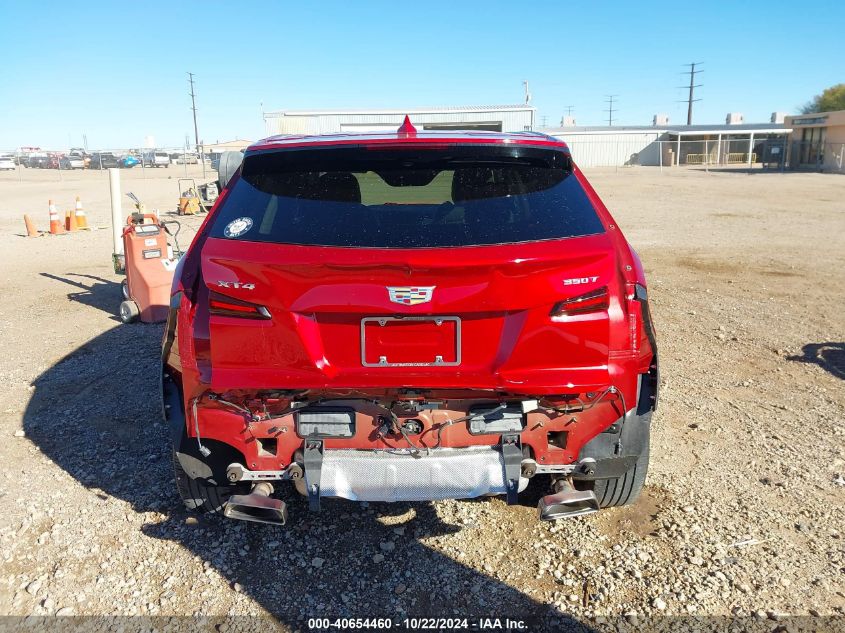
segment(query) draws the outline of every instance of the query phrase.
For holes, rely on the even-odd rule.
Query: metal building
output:
[[[791,129],[779,123],[734,124],[662,126],[601,126],[552,128],[538,130],[567,142],[577,164],[583,167],[641,165],[659,166],[715,164],[733,164],[769,162],[771,152],[783,157],[785,140]]]
[[[288,134],[300,134],[304,135],[382,131],[397,128],[407,115],[419,130],[477,130],[510,132],[533,130],[536,110],[530,104],[517,105],[414,108],[407,109],[278,111],[263,113],[267,135]]]

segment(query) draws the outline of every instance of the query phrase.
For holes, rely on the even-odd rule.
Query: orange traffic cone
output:
[[[59,217],[58,212],[52,200],[49,200],[50,233],[54,235],[60,234],[64,233],[64,228]]]
[[[29,215],[25,213],[24,218],[28,237],[36,237],[40,235],[33,221]]]
[[[78,229],[75,213],[74,211],[66,211],[66,230],[69,232],[76,232]]]
[[[88,230],[87,218],[81,202],[79,195],[76,197],[75,218],[78,229],[83,230]]]

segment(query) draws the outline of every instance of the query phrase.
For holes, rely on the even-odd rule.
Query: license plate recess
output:
[[[366,317],[361,320],[361,355],[362,365],[369,367],[437,366],[455,366],[460,364],[461,322],[458,317],[447,317],[410,316],[406,317]]]

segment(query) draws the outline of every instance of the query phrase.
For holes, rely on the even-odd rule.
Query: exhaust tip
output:
[[[232,495],[224,507],[224,515],[228,518],[254,522],[278,525],[286,525],[288,517],[287,506],[283,501],[260,494],[252,494],[244,495]]]
[[[593,490],[582,491],[567,489],[556,493],[542,497],[538,504],[538,512],[540,520],[551,521],[597,513],[600,507]]]

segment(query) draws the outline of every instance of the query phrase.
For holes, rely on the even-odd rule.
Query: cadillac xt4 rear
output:
[[[658,363],[642,265],[602,202],[574,163],[564,142],[539,134],[418,132],[407,121],[396,133],[267,139],[250,147],[177,269],[163,348],[163,405],[172,434],[177,487],[188,508],[241,519],[282,524],[288,519],[286,505],[273,495],[292,484],[315,512],[326,496],[361,501],[420,501],[502,495],[513,505],[533,477],[545,488],[537,510],[542,520],[576,516],[632,502],[643,487],[649,460],[649,428],[657,397]]]

